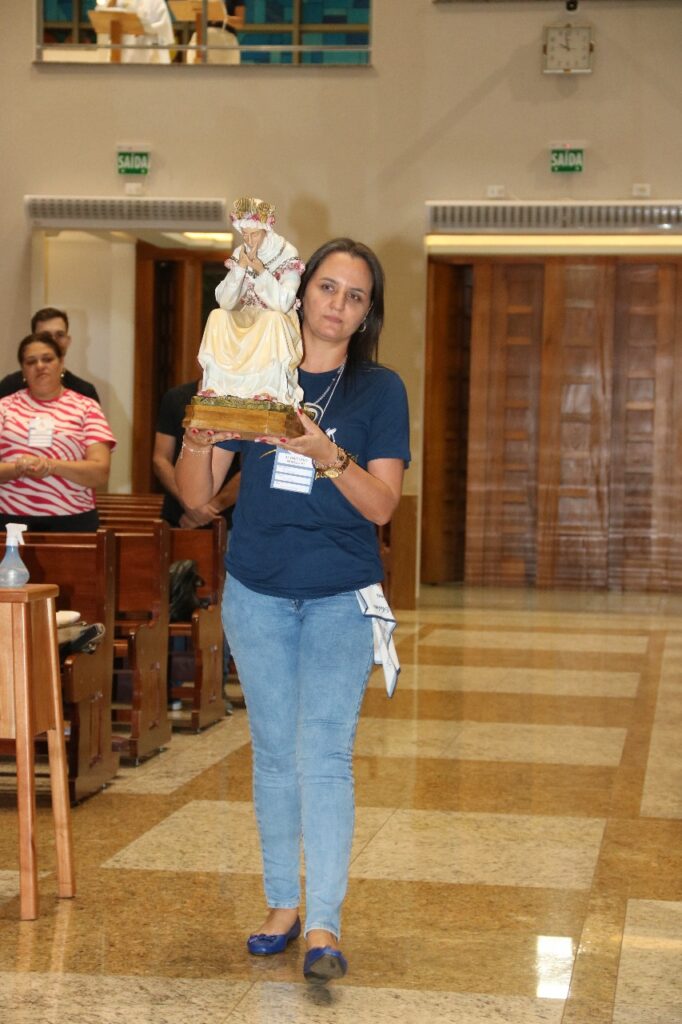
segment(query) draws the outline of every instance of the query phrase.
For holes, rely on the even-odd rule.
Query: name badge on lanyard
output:
[[[55,421],[51,415],[47,414],[37,414],[29,423],[28,441],[27,442],[30,447],[39,448],[49,448],[52,444],[55,425]]]
[[[270,487],[276,489],[306,494],[311,493],[315,477],[315,467],[312,459],[299,453],[294,452],[278,447],[276,451]]]

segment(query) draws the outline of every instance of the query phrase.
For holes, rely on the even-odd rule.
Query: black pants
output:
[[[8,515],[0,515],[0,530],[5,530],[8,523],[12,522],[26,524],[29,532],[66,532],[70,533],[83,532],[94,532],[99,526],[98,510],[94,509],[82,513],[66,515],[40,516]]]

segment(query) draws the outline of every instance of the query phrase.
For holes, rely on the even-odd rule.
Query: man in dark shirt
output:
[[[238,457],[234,459],[220,488],[207,504],[192,508],[181,502],[175,479],[174,466],[180,454],[184,435],[183,420],[186,408],[202,382],[195,380],[177,386],[167,391],[161,399],[157,420],[153,456],[153,466],[155,474],[165,491],[161,517],[172,526],[193,529],[205,527],[217,516],[225,517],[228,534],[231,527],[232,509],[237,498],[240,478]],[[228,682],[231,657],[226,637],[223,649],[223,669],[224,683]],[[185,642],[182,638],[172,638],[172,650],[181,650]],[[227,714],[231,713],[232,705],[226,696],[225,703]],[[170,699],[170,710],[179,710],[178,703]]]
[[[68,317],[65,312],[52,307],[48,307],[38,310],[31,319],[31,333],[47,333],[58,343],[65,357],[72,340],[69,331]],[[65,369],[62,380],[63,386],[99,402],[99,396],[93,385]],[[26,386],[22,372],[17,371],[4,377],[0,382],[0,398],[13,394]]]
[[[162,518],[175,527],[194,528],[205,526],[216,516],[222,515],[226,520],[228,531],[231,525],[231,514],[239,489],[238,459],[234,460],[220,489],[206,505],[190,508],[181,503],[175,480],[174,467],[180,452],[184,435],[182,423],[186,407],[197,392],[200,382],[195,380],[172,388],[162,397],[157,420],[153,458],[153,466],[156,476],[166,492],[162,509]]]

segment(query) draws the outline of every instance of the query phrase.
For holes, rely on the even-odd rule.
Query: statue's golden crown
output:
[[[233,221],[237,221],[246,219],[255,220],[265,224],[274,222],[274,215],[275,209],[274,205],[255,197],[242,197],[235,200],[232,207],[231,218]]]

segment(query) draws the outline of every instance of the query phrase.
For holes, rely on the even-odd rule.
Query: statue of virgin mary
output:
[[[229,396],[245,399],[262,399],[299,407],[303,394],[297,380],[297,369],[303,354],[300,326],[296,310],[296,295],[304,267],[294,246],[274,231],[274,206],[255,197],[245,197],[234,201],[230,220],[244,240],[225,263],[228,273],[215,292],[220,308],[212,311],[208,317],[198,357],[203,373],[201,396]]]

